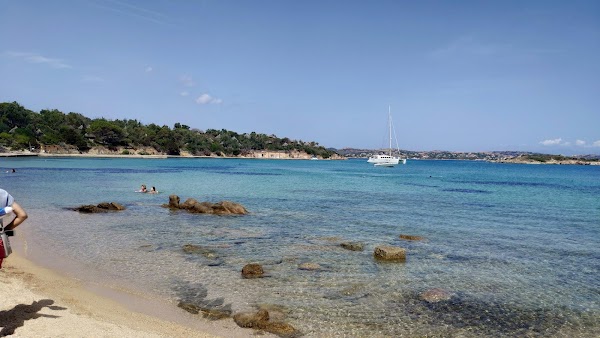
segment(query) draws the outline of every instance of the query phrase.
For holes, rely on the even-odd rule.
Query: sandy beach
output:
[[[37,265],[14,252],[4,263],[0,273],[0,336],[29,337],[196,337],[200,338],[219,337],[250,337],[254,331],[236,327],[232,320],[210,322],[199,317],[188,314],[179,309],[171,309],[164,312],[179,311],[182,319],[196,320],[193,325],[188,326],[130,310],[121,303],[88,290],[81,281],[65,276]],[[132,299],[124,299],[131,304]]]

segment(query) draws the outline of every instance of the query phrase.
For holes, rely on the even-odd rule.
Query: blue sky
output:
[[[111,119],[137,119],[144,123],[173,126],[176,121],[200,129],[227,129],[242,133],[252,131],[317,142],[328,147],[378,148],[385,146],[388,104],[391,109],[401,149],[469,151],[519,150],[569,154],[600,153],[600,1],[262,1],[200,1],[58,0],[54,1],[0,0],[0,101],[16,101],[35,111],[47,108]]]

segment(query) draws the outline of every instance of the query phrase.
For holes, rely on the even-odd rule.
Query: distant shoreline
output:
[[[75,154],[41,153],[22,152],[6,152],[0,153],[0,157],[71,157],[94,158],[131,158],[154,159],[181,158],[191,158],[224,159],[251,159],[264,160],[268,159],[283,160],[312,160],[309,158],[300,158],[278,157],[260,157],[238,156],[217,156],[195,155],[175,155],[153,154],[144,155],[136,154],[91,154],[87,153]],[[342,160],[340,159],[325,159],[319,158],[320,161],[337,160]]]
[[[153,159],[182,158],[228,159],[252,159],[263,160],[267,159],[282,160],[312,160],[309,158],[287,157],[267,157],[245,156],[221,156],[191,155],[180,155],[148,154],[144,155],[138,154],[105,154],[91,153],[69,154],[47,153],[25,152],[4,152],[0,153],[0,157],[57,157],[90,158],[108,158]],[[439,160],[443,161],[448,160],[484,161],[492,163],[524,164],[537,165],[594,165],[600,165],[600,161],[594,161],[579,159],[551,160],[545,161],[537,161],[520,157],[515,158],[491,159],[486,160],[482,159],[447,159],[425,158],[409,158],[410,161],[419,160]],[[323,159],[319,158],[320,161],[326,160],[357,159],[366,159],[369,157],[351,157],[349,158],[337,158]]]

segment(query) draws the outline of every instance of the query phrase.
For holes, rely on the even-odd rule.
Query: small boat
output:
[[[314,156],[313,156],[309,159],[312,160],[318,160],[318,157]]]
[[[401,159],[400,157],[396,157],[392,156],[392,131],[393,127],[391,115],[391,106],[388,109],[388,117],[389,139],[389,154],[380,154],[369,157],[367,163],[373,163],[375,166],[392,167],[398,164],[402,161],[402,164],[406,164],[406,159]],[[398,154],[399,152],[399,147],[397,146]],[[396,143],[397,145],[397,138]]]

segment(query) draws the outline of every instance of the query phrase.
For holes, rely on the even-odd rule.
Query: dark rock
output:
[[[377,259],[387,261],[405,261],[406,257],[406,249],[387,245],[382,245],[375,248],[374,253],[374,257]]]
[[[200,203],[196,202],[195,204],[191,206],[188,210],[191,212],[202,213],[208,214],[212,214],[213,210],[212,205],[208,202],[204,202]]]
[[[200,310],[204,318],[206,318],[212,320],[216,320],[223,319],[231,317],[232,312],[231,309],[213,308],[201,308]]]
[[[255,313],[247,312],[249,313],[239,313],[234,315],[233,318],[238,326],[246,328],[251,328],[268,332],[275,334],[281,337],[297,337],[300,333],[291,325],[287,323],[278,321],[271,321],[269,318],[269,313],[266,309],[261,309]]]
[[[398,237],[401,239],[413,241],[420,241],[425,239],[424,237],[411,235],[402,234]]]
[[[120,211],[125,210],[124,206],[118,203],[114,202],[104,202],[97,205],[82,205],[73,209],[74,211],[78,211],[84,213],[102,213],[110,211]]]
[[[234,214],[246,214],[249,212],[242,205],[234,202],[228,201],[222,201],[216,204],[219,205],[223,207],[227,212],[227,213]]]
[[[97,205],[97,207],[101,209],[112,210],[120,211],[121,210],[125,210],[125,208],[120,204],[113,202],[107,203],[109,202],[105,202]]]
[[[249,212],[240,204],[229,201],[222,201],[217,203],[203,202],[199,202],[193,198],[189,198],[183,203],[179,204],[179,198],[176,194],[169,197],[169,204],[162,206],[174,209],[184,209],[190,212],[195,213],[223,215],[243,215]]]
[[[78,211],[82,213],[92,213],[107,212],[107,210],[98,208],[96,205],[82,205],[73,209],[74,211]]]
[[[169,202],[168,207],[173,208],[177,208],[178,210],[179,206],[180,198],[176,195],[170,195],[169,198]]]
[[[231,317],[232,312],[230,306],[224,307],[213,306],[207,305],[199,306],[191,303],[183,302],[179,302],[177,306],[193,314],[201,314],[205,318],[213,320],[217,320]]]
[[[363,251],[364,249],[364,244],[356,242],[343,242],[345,243],[341,243],[340,246],[345,249],[353,251]]]
[[[191,303],[179,302],[177,306],[193,314],[198,314],[200,310],[201,309],[197,306]]]
[[[263,276],[264,275],[264,271],[261,265],[256,263],[252,263],[244,266],[242,270],[242,276],[245,278],[259,278]]]
[[[184,203],[180,204],[179,208],[189,210],[193,208],[196,204],[199,204],[199,202],[193,198],[188,198]]]

